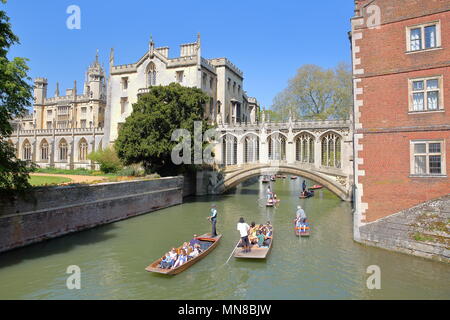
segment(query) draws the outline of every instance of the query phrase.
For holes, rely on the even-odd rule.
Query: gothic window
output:
[[[148,87],[156,85],[156,68],[154,63],[152,62],[149,63],[147,70],[147,85]]]
[[[330,167],[341,168],[341,144],[342,140],[341,137],[334,133],[327,133],[321,140],[322,166]]]
[[[228,165],[233,165],[237,164],[237,138],[231,135],[227,135],[223,138],[222,143],[222,164],[227,166]]]
[[[23,160],[27,160],[28,161],[32,160],[32,154],[31,145],[28,140],[25,140],[24,144],[23,145]]]
[[[276,133],[268,137],[269,153],[269,160],[282,161],[286,160],[286,139],[283,135]]]
[[[49,146],[48,142],[44,139],[41,143],[40,148],[41,161],[45,161],[49,160]]]
[[[87,160],[88,150],[88,145],[87,141],[84,138],[80,141],[79,146],[79,160],[81,161],[85,161]]]
[[[314,163],[314,138],[311,134],[305,133],[303,133],[298,136],[297,137],[295,141],[296,151],[296,161],[302,162],[305,163]]]
[[[62,161],[67,161],[68,157],[68,147],[67,143],[65,139],[62,139],[59,144],[59,160]]]
[[[259,137],[253,135],[249,135],[245,138],[244,143],[244,162],[247,163],[251,163],[258,162],[259,160]]]

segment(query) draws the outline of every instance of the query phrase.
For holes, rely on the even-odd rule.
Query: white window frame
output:
[[[444,140],[411,140],[410,143],[410,177],[445,177],[447,173],[446,172],[446,145]],[[441,155],[441,173],[437,174],[433,173],[430,173],[429,162],[429,157],[435,155]],[[426,168],[425,173],[415,173],[415,156],[426,156]],[[433,143],[440,143],[441,147],[440,153],[429,153],[429,145]],[[426,153],[415,153],[415,144],[426,144]]]
[[[409,53],[414,53],[427,51],[441,49],[441,24],[440,20],[431,22],[428,23],[415,25],[406,27],[406,52]],[[425,36],[425,28],[434,25],[436,25],[436,46],[431,48],[425,48],[426,43]],[[420,28],[421,30],[421,49],[417,50],[411,50],[411,31]]]
[[[408,87],[409,113],[416,113],[435,112],[444,111],[444,95],[443,84],[444,80],[442,75],[438,75],[440,76],[435,76],[409,79]],[[438,97],[438,101],[439,105],[437,109],[428,109],[428,92],[436,91],[436,89],[427,90],[427,80],[438,80],[438,90],[439,92]],[[413,93],[424,92],[424,110],[414,110],[414,102]],[[418,81],[424,81],[424,89],[419,91],[413,91],[413,83]]]

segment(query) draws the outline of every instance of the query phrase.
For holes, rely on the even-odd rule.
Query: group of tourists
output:
[[[184,264],[188,261],[195,258],[203,252],[200,241],[197,235],[194,235],[192,241],[191,239],[189,243],[185,242],[182,247],[178,249],[174,248],[173,247],[171,251],[167,252],[161,261],[159,266],[163,269],[174,269]]]
[[[237,229],[240,234],[241,240],[238,246],[243,247],[243,252],[246,253],[251,251],[252,246],[256,246],[258,248],[268,248],[272,239],[272,226],[269,220],[265,225],[257,225],[253,221],[250,226],[246,223],[243,217],[241,217],[237,225]]]

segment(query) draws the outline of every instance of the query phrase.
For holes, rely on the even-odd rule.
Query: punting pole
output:
[[[228,263],[235,251],[241,241],[240,239],[237,244],[233,250],[231,254],[225,264],[226,265]]]

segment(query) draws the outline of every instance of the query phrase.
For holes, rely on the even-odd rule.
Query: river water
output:
[[[222,196],[194,198],[181,205],[20,249],[0,255],[0,299],[284,299],[450,299],[450,265],[375,248],[362,246],[352,241],[352,216],[350,204],[341,201],[328,190],[319,190],[314,198],[303,200],[298,199],[302,179],[292,180],[288,177],[272,183],[272,187],[282,201],[277,208],[265,208],[263,199],[267,186],[257,181],[238,186],[233,192]],[[200,234],[210,231],[210,224],[207,220],[211,203],[216,203],[219,212],[218,231],[224,235],[218,247],[205,258],[181,274],[170,277],[145,272],[144,268],[171,248],[191,238],[194,233]],[[263,223],[270,219],[274,226],[274,245],[267,261],[245,261],[232,258],[225,264],[239,237],[236,224],[241,215],[248,222]],[[293,220],[298,203],[304,207],[312,225],[311,238],[297,238],[293,230]],[[81,270],[81,290],[67,290],[66,281],[69,276],[66,272],[69,265],[78,265]],[[381,290],[368,290],[366,282],[368,277],[367,268],[372,265],[379,266],[381,271]]]

